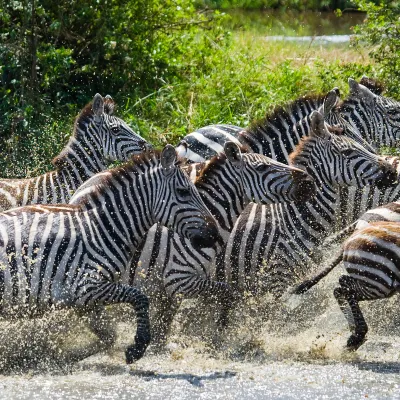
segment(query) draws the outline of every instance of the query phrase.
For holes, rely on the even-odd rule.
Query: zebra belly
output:
[[[258,205],[251,203],[237,221],[227,243],[223,260],[223,265],[217,267],[224,270],[225,280],[235,286],[241,291],[247,290],[255,294],[262,294],[270,290],[276,293],[283,291],[297,279],[304,276],[311,261],[311,254],[314,244],[304,226],[305,222],[300,220],[296,220],[287,212],[290,206],[278,205],[274,207]]]

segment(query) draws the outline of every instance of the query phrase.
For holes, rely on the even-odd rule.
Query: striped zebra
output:
[[[224,148],[224,152],[215,156],[208,162],[186,166],[187,171],[206,205],[216,220],[221,238],[220,247],[226,242],[237,218],[251,200],[262,204],[271,204],[279,202],[304,201],[311,197],[315,191],[314,183],[304,171],[274,161],[260,154],[242,153],[238,145],[232,142],[226,142]],[[133,264],[137,269],[134,283],[140,287],[147,287],[153,296],[156,292],[165,292],[167,297],[158,311],[156,335],[159,340],[165,339],[173,314],[170,307],[175,296],[193,297],[198,295],[215,297],[223,303],[229,302],[233,295],[226,283],[214,281],[208,269],[214,254],[212,249],[197,249],[187,240],[165,228],[153,226],[148,233],[146,240],[134,257]],[[153,280],[159,280],[157,286]]]
[[[109,304],[130,303],[136,312],[138,326],[134,344],[128,347],[125,354],[128,363],[141,358],[150,340],[150,332],[147,297],[139,290],[129,284],[131,271],[130,262],[133,254],[148,229],[155,223],[166,225],[182,236],[189,239],[194,247],[213,246],[219,239],[215,222],[192,182],[176,163],[176,153],[172,145],[166,145],[159,158],[145,154],[134,157],[131,162],[115,169],[97,174],[87,181],[75,194],[69,204],[47,205],[31,205],[9,210],[0,215],[0,313],[3,318],[33,316],[54,308],[74,307],[82,310]],[[99,337],[105,333],[99,329]]]
[[[347,341],[346,349],[351,350],[357,350],[365,341],[368,328],[358,303],[363,301],[387,298],[400,291],[400,222],[372,222],[354,233],[343,245],[340,253],[332,263],[325,269],[312,278],[305,281],[293,289],[292,293],[299,294],[304,293],[326,276],[335,267],[342,262],[348,275],[342,275],[339,279],[339,287],[334,289],[334,295],[348,323],[351,334]]]
[[[335,101],[328,112],[323,112],[327,123],[331,125],[338,125],[343,128],[346,135],[358,141],[363,141],[365,147],[371,151],[378,149],[382,146],[396,146],[400,139],[400,103],[386,97],[382,96],[382,85],[364,76],[359,83],[349,78],[350,95],[343,101]],[[300,139],[293,131],[293,126],[316,109],[323,111],[324,96],[310,96],[298,99],[284,106],[278,107],[263,120],[257,121],[246,129],[228,125],[227,139],[235,136],[236,140],[253,151],[273,158],[281,162],[288,163],[288,156]],[[383,191],[376,188],[370,188],[340,187],[339,211],[334,220],[335,230],[339,231],[355,220],[368,209],[397,200],[400,196],[400,186]],[[199,129],[183,139],[189,143],[188,160],[201,160],[216,151],[220,151],[224,138],[224,132],[226,125],[218,125]],[[178,152],[183,152],[183,147],[177,146]],[[331,93],[335,92],[339,96],[338,90],[334,89]]]
[[[339,186],[351,186],[362,187],[373,184],[382,188],[394,183],[397,179],[397,175],[393,167],[385,159],[367,151],[363,146],[348,137],[328,130],[320,113],[315,111],[300,124],[311,128],[310,135],[303,137],[300,145],[290,157],[292,164],[307,171],[315,181],[317,189],[317,195],[307,202],[276,205],[268,207],[252,204],[241,214],[229,238],[222,261],[217,265],[217,276],[219,280],[227,280],[240,288],[253,292],[269,291],[278,295],[307,271],[315,248],[331,232],[337,209]],[[257,279],[262,280],[257,284]]]
[[[265,281],[265,287],[269,286],[271,291],[278,294],[295,278],[295,272],[301,276],[306,267],[318,253],[317,248],[325,238],[336,229],[342,228],[338,223],[344,215],[348,215],[347,208],[352,211],[347,223],[353,221],[365,210],[377,204],[383,204],[399,197],[400,185],[383,191],[384,185],[377,188],[364,188],[364,194],[358,190],[358,196],[351,196],[355,188],[348,188],[340,184],[332,187],[314,200],[301,207],[284,205],[280,209],[251,204],[241,215],[237,222],[227,245],[224,260],[217,264],[221,265],[218,280],[224,280],[224,268],[233,268],[238,276],[246,276],[259,269],[261,264],[270,264],[266,269],[270,271],[270,279]],[[309,117],[294,125],[290,125],[290,109],[281,117],[268,118],[266,123],[261,122],[238,134],[238,142],[245,143],[254,151],[266,153],[282,161],[288,161],[288,154],[301,137],[307,136],[309,131]],[[349,135],[364,145],[365,141],[357,133],[352,125],[337,110],[341,107],[337,97],[339,93],[334,89],[328,95],[320,108],[324,113],[325,120],[329,120],[340,127],[335,129]],[[352,97],[378,96],[364,86],[353,81]],[[273,121],[286,121],[286,129],[281,123],[280,128],[287,131],[272,130]],[[354,180],[351,185],[359,188],[365,186]],[[395,132],[395,125],[387,129],[388,135]],[[324,176],[320,176],[321,186],[325,191]],[[303,270],[297,269],[296,265],[304,265]],[[246,140],[239,139],[246,134]],[[336,191],[340,189],[340,196]],[[263,129],[267,125],[269,129]]]
[[[337,243],[341,242],[350,235],[354,233],[354,232],[367,226],[372,222],[377,222],[381,221],[390,222],[400,222],[400,200],[399,200],[368,210],[355,221],[342,230],[331,237],[327,238],[323,243],[321,247],[325,248]]]
[[[290,246],[299,253],[299,249],[294,246],[293,239],[297,233],[307,233],[309,237],[304,245],[312,247],[313,235],[323,234],[335,210],[329,208],[335,196],[336,185],[341,184],[365,185],[378,181],[383,185],[394,178],[390,174],[391,168],[384,159],[366,151],[363,147],[350,139],[337,133],[330,133],[325,127],[321,114],[315,113],[311,121],[313,131],[307,139],[303,140],[293,158],[299,168],[305,170],[314,177],[317,187],[316,199],[287,204],[282,204],[264,207],[264,218],[260,223],[265,231],[264,240],[260,242],[261,236],[256,234],[252,236],[254,242],[276,256],[283,244]],[[206,280],[225,282],[242,292],[250,289],[253,293],[260,280],[265,280],[269,272],[255,255],[260,254],[259,249],[248,248],[245,252],[239,249],[240,261],[245,264],[245,268],[236,268],[238,259],[221,266],[221,255],[217,256],[217,262],[213,263],[214,253],[205,250],[195,251],[183,241],[168,239],[167,235],[160,230],[151,229],[145,246],[146,252],[141,259],[141,274],[134,275],[137,283],[144,284],[146,280],[165,291],[170,301],[164,301],[166,308],[172,304],[171,298],[175,295],[193,296],[200,293],[206,288]],[[213,184],[208,188],[210,200],[202,196],[219,223],[218,213],[225,213],[224,208],[212,206],[220,194],[215,189],[224,185]],[[229,233],[238,222],[230,222],[221,234],[227,247],[237,245],[231,243],[232,233]],[[172,317],[169,309],[161,311],[158,319],[170,323]],[[291,260],[290,251],[285,255],[292,266],[298,258]],[[268,240],[268,234],[271,230],[271,239],[280,240],[276,245]],[[302,217],[293,224],[291,219],[294,215]],[[319,218],[322,208],[324,212],[324,218]],[[293,270],[288,270],[288,275],[295,275]],[[329,175],[329,183],[324,182]],[[236,204],[232,199],[228,204]],[[230,208],[228,215],[233,214]],[[231,190],[226,192],[231,196]],[[199,188],[200,195],[203,190]],[[165,328],[160,329],[165,332]]]
[[[112,115],[115,105],[110,96],[104,98],[97,93],[92,100],[81,112],[75,121],[73,134],[65,148],[53,161],[54,171],[29,179],[0,179],[0,211],[30,204],[45,204],[68,203],[72,195],[81,184],[95,174],[105,170],[109,161],[127,161],[133,155],[138,154],[150,147],[148,143],[131,129],[123,120]]]
[[[247,129],[228,124],[212,125],[197,130],[182,138],[188,145],[188,150],[184,147],[177,146],[177,151],[188,158],[188,162],[201,162],[223,150],[223,144],[227,141],[234,141],[250,147],[253,152],[258,152],[282,162],[288,162],[288,156],[300,139],[292,136],[292,126],[316,110],[322,111],[321,107],[326,99],[324,95],[313,95],[301,97],[283,106],[277,107],[263,119],[252,123]],[[379,149],[382,145],[395,147],[400,139],[400,103],[392,99],[382,96],[383,88],[379,82],[364,76],[358,84],[354,79],[349,79],[349,85],[350,95],[342,102],[336,101],[330,113],[324,113],[327,123],[345,125],[345,133],[357,140],[354,133],[361,137],[375,149]],[[336,87],[333,91],[339,98],[339,91]],[[244,131],[250,134],[239,135]],[[254,140],[254,136],[258,139],[263,138],[263,140]],[[258,130],[259,134],[254,135]]]

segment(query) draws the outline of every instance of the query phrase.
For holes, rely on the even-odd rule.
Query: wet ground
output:
[[[96,342],[80,319],[72,313],[61,313],[36,321],[2,323],[0,333],[0,399],[258,399],[400,399],[400,343],[398,339],[400,327],[398,297],[361,305],[370,328],[367,342],[355,353],[347,353],[343,348],[349,333],[344,319],[331,293],[341,272],[339,268],[306,295],[286,298],[284,302],[276,303],[268,296],[257,300],[250,298],[231,316],[232,323],[216,344],[212,310],[198,311],[203,307],[200,301],[186,301],[176,318],[165,350],[157,354],[151,347],[145,357],[131,366],[125,365],[123,351],[134,335],[135,325],[127,323],[128,315],[125,310],[113,310],[118,324],[118,342],[111,350],[97,354],[79,362],[74,362],[74,358],[80,350]]]

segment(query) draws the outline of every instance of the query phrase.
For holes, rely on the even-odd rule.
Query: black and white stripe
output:
[[[53,161],[56,170],[31,179],[0,179],[0,211],[29,204],[44,204],[67,203],[77,188],[85,181],[95,174],[106,169],[109,162],[118,160],[127,161],[132,155],[139,154],[150,147],[148,143],[131,129],[124,121],[117,117],[113,116],[114,103],[110,96],[104,98],[97,93],[92,102],[85,107],[76,119],[73,134],[65,148]]]
[[[336,88],[326,96],[313,96],[300,98],[282,107],[278,107],[263,120],[257,121],[241,132],[239,127],[229,127],[235,130],[237,139],[243,145],[250,148],[253,152],[258,152],[284,163],[288,163],[288,156],[299,141],[303,132],[294,133],[293,126],[313,111],[319,109],[324,115],[327,123],[341,127],[346,135],[358,141],[371,151],[377,150],[382,146],[396,146],[400,139],[400,102],[382,96],[382,89],[376,81],[363,77],[359,83],[349,78],[350,96],[340,103],[333,94],[339,95]],[[339,212],[336,213],[335,230],[341,230],[369,209],[384,204],[395,201],[400,197],[400,186],[383,190],[368,187],[363,189],[340,187]],[[213,135],[213,126],[208,126],[188,135],[191,139],[189,149],[189,160],[195,160],[205,159],[209,154],[213,154],[213,145],[220,145],[223,135],[224,125],[219,125],[216,129],[215,141]],[[206,133],[202,139],[200,136],[204,129]],[[177,146],[179,152],[182,147]]]
[[[334,291],[334,295],[348,322],[351,333],[346,346],[348,350],[356,350],[364,343],[368,328],[359,305],[359,301],[387,298],[400,291],[400,222],[372,222],[354,233],[344,244],[338,257],[325,269],[312,278],[305,281],[291,291],[296,294],[304,293],[317,283],[342,261],[348,275],[342,275],[339,279],[339,286]]]
[[[2,317],[33,315],[57,307],[85,308],[117,303],[130,303],[135,309],[138,321],[138,326],[134,345],[128,347],[126,354],[127,363],[139,358],[144,354],[150,339],[147,297],[130,284],[131,258],[146,232],[155,222],[165,225],[189,240],[195,247],[212,246],[218,241],[218,233],[215,222],[196,189],[185,173],[175,164],[176,156],[174,148],[168,145],[161,154],[160,159],[144,155],[135,157],[132,162],[110,171],[97,174],[86,182],[75,194],[69,204],[49,205],[32,205],[13,209],[0,214],[0,311]]]
[[[262,155],[253,153],[243,154],[235,143],[228,141],[225,145],[225,154],[221,153],[210,161],[203,164],[192,164],[187,168],[204,202],[216,220],[222,240],[218,245],[223,246],[226,242],[238,216],[252,200],[262,204],[294,201],[304,201],[313,195],[315,189],[313,180],[303,171],[272,160]],[[219,297],[228,302],[231,294],[227,285],[221,282],[217,282],[210,271],[210,264],[216,253],[211,249],[196,249],[187,241],[167,229],[154,226],[149,232],[140,252],[136,254],[133,265],[137,266],[138,272],[135,276],[135,282],[139,285],[148,287],[153,294],[156,290],[165,292],[170,299],[177,295],[191,297],[199,295]],[[155,290],[153,282],[155,276],[161,280]],[[158,336],[164,336],[164,332],[158,331]],[[162,327],[160,331],[165,331],[168,327]],[[165,319],[165,316],[160,316],[156,319]]]
[[[385,159],[367,151],[364,147],[347,137],[336,133],[330,133],[325,126],[321,114],[315,111],[307,120],[311,120],[311,131],[310,136],[303,138],[300,148],[303,154],[299,157],[299,148],[290,156],[295,166],[303,168],[312,176],[316,183],[317,193],[315,197],[307,202],[286,204],[268,207],[251,204],[237,221],[228,241],[223,262],[219,267],[220,275],[225,274],[225,280],[232,282],[242,290],[248,290],[255,292],[268,290],[278,295],[299,276],[306,273],[315,247],[331,232],[337,210],[338,186],[352,186],[362,187],[375,183],[382,187],[393,184],[397,178],[395,171]],[[310,123],[302,124],[310,127]]]

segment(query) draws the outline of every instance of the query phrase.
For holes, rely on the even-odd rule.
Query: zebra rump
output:
[[[358,303],[363,301],[387,298],[398,292],[400,288],[400,222],[380,222],[372,222],[367,226],[358,230],[348,239],[344,242],[341,252],[331,264],[315,276],[303,282],[292,289],[292,293],[299,294],[305,292],[315,285],[342,261],[348,275],[342,275],[339,279],[339,287],[335,288],[334,295],[348,323],[351,334],[347,341],[346,349],[351,350],[357,350],[365,341],[368,328]]]

